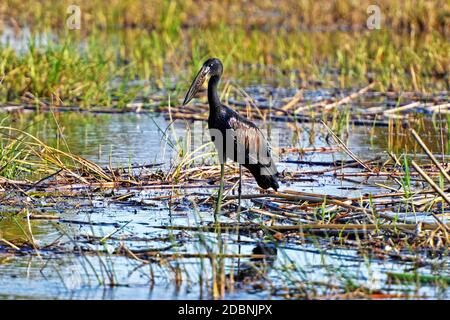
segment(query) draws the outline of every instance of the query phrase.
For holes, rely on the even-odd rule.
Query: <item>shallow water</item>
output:
[[[370,289],[396,293],[406,293],[420,297],[448,297],[449,290],[438,286],[415,284],[398,286],[387,281],[386,272],[402,272],[412,267],[412,263],[376,259],[361,255],[354,250],[330,246],[323,239],[312,237],[306,241],[274,242],[258,232],[242,235],[239,243],[234,235],[223,235],[220,245],[216,233],[167,230],[158,227],[172,225],[195,226],[201,221],[205,223],[214,221],[211,207],[202,205],[201,200],[215,191],[215,187],[198,190],[185,188],[175,192],[182,196],[170,201],[153,200],[156,196],[173,194],[171,190],[114,190],[115,195],[133,192],[134,205],[92,192],[82,199],[73,199],[62,197],[40,200],[28,209],[44,214],[59,214],[61,221],[31,220],[29,226],[40,249],[37,254],[31,247],[28,255],[0,253],[0,298],[79,299],[186,299],[211,298],[211,284],[207,279],[212,275],[211,260],[195,257],[155,262],[147,265],[128,257],[110,254],[122,244],[131,249],[168,249],[161,252],[202,253],[217,252],[249,254],[257,247],[272,248],[273,261],[263,264],[243,258],[225,258],[224,265],[226,274],[235,276],[235,288],[227,293],[225,298],[244,299],[278,298],[287,292],[298,290],[302,283],[320,282],[330,284],[358,284]],[[55,115],[62,133],[58,135],[52,114],[29,114],[1,115],[5,124],[28,130],[51,145],[66,144],[72,153],[78,154],[103,166],[109,165],[126,167],[132,164],[149,164],[162,163],[167,170],[177,155],[163,136],[169,123],[163,116],[136,114],[91,114],[59,113]],[[281,187],[302,191],[340,196],[357,197],[363,194],[379,192],[383,189],[361,179],[343,180],[330,174],[310,176],[310,178]],[[386,160],[387,137],[385,128],[351,127],[346,143],[357,155],[366,160],[379,156]],[[299,138],[285,123],[274,122],[271,129],[278,134],[278,146],[315,147],[330,147],[324,131],[317,128],[318,124],[298,124]],[[349,160],[345,153],[310,153],[301,156],[292,154],[282,156],[278,165],[279,170],[321,170],[325,166],[297,165],[294,160],[317,161]],[[10,216],[18,211],[14,207],[1,206],[0,226],[4,238],[14,240],[24,237],[24,228],[29,228],[25,218]],[[177,137],[186,137],[186,126],[205,125],[176,120],[173,127]],[[254,192],[255,186],[252,180],[245,180],[244,193]],[[113,231],[115,236],[103,244],[89,239],[110,235]],[[104,250],[110,253],[99,256],[82,249]],[[330,293],[330,289],[318,286],[315,290],[318,295]],[[60,250],[46,250],[45,246],[55,242]],[[176,282],[176,268],[181,270],[183,281]],[[420,272],[432,273],[431,267],[426,266]],[[443,270],[448,270],[448,260],[444,260]],[[230,218],[225,215],[220,218],[227,222]],[[244,206],[255,205],[244,200]],[[172,131],[169,141],[175,142]]]

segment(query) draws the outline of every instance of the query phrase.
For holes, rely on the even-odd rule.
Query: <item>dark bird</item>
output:
[[[262,133],[256,125],[239,114],[235,111],[220,102],[217,87],[222,75],[223,69],[221,61],[215,58],[211,58],[205,62],[195,78],[189,89],[183,102],[183,106],[189,103],[200,89],[206,80],[208,83],[208,98],[210,113],[209,111],[208,125],[211,137],[215,145],[218,152],[223,176],[224,164],[227,158],[237,162],[246,168],[251,172],[259,186],[264,189],[272,188],[276,191],[279,187],[276,177],[278,174],[277,169],[271,155],[271,151],[270,146]]]

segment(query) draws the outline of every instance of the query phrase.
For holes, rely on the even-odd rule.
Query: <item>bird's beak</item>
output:
[[[183,106],[187,105],[194,97],[197,92],[198,92],[209,75],[210,69],[211,68],[203,66],[198,73],[192,83],[187,93],[183,102]]]

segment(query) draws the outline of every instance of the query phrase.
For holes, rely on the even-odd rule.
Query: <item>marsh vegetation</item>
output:
[[[246,1],[246,7],[233,2],[204,1],[200,11],[196,1],[126,1],[78,1],[83,16],[80,30],[66,29],[68,1],[38,1],[24,5],[22,1],[8,0],[0,4],[0,298],[232,298],[335,299],[448,298],[450,277],[449,166],[449,5],[447,1],[378,1],[384,17],[381,30],[366,29],[368,2],[285,1],[277,7],[269,1]],[[281,189],[277,192],[262,192],[245,171],[242,208],[237,212],[238,166],[226,164],[224,198],[219,222],[213,214],[220,175],[215,149],[204,131],[209,108],[204,97],[181,109],[182,97],[198,67],[209,56],[221,57],[226,71],[220,88],[223,101],[276,137]]]

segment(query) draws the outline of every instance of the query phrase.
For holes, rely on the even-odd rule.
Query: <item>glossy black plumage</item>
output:
[[[187,104],[193,97],[209,75],[208,90],[208,101],[210,108],[210,112],[208,120],[208,126],[210,130],[211,137],[214,142],[219,155],[219,159],[221,163],[225,162],[226,157],[241,164],[251,172],[259,186],[264,189],[272,188],[276,191],[279,187],[276,177],[278,173],[270,152],[270,146],[262,133],[257,126],[227,106],[221,103],[217,91],[217,87],[221,77],[223,68],[219,59],[208,59],[203,65],[193,82],[182,105]],[[225,141],[221,141],[224,137]]]

